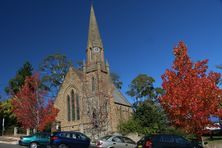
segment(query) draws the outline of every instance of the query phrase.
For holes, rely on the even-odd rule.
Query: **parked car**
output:
[[[145,136],[137,142],[137,148],[203,148],[201,144],[202,143],[196,142],[192,142],[188,140],[181,136],[168,134],[157,134],[155,135],[149,135]]]
[[[115,135],[107,135],[109,136],[105,136],[99,139],[96,143],[96,147],[99,148],[124,148],[122,147],[127,148],[134,148],[136,147],[136,143],[131,139],[127,137]]]
[[[88,148],[90,144],[90,138],[89,138],[85,135],[83,133],[71,131],[62,131],[60,132],[54,132],[51,137],[50,140],[50,146],[53,148]]]
[[[36,148],[40,146],[46,147],[49,144],[50,140],[50,133],[35,133],[35,134],[28,136],[24,136],[20,137],[19,144],[19,145],[24,146],[29,146],[31,148]]]
[[[200,138],[192,138],[194,139],[190,139],[190,140],[192,144],[195,148],[203,148],[202,141],[202,139]],[[208,144],[208,142],[204,141],[206,142],[203,142],[204,145]]]

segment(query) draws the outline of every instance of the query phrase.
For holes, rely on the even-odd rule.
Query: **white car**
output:
[[[96,147],[99,148],[115,148],[113,147],[118,148],[134,148],[136,147],[136,143],[131,139],[127,137],[115,135],[107,135],[109,136],[105,136],[99,139],[96,143]]]

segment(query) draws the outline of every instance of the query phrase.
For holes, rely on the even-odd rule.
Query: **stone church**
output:
[[[94,11],[93,6],[91,6],[90,15],[88,35],[88,40],[86,52],[86,61],[84,62],[81,70],[70,67],[70,68],[66,75],[63,83],[61,86],[55,101],[55,107],[60,110],[57,116],[56,120],[57,124],[61,127],[61,130],[65,130],[80,131],[86,133],[94,132],[91,130],[95,129],[100,132],[107,133],[117,132],[117,127],[120,122],[127,120],[130,116],[132,112],[131,104],[127,100],[121,93],[118,89],[116,89],[110,77],[110,68],[108,63],[105,59],[104,54],[105,50],[104,50],[97,23]]]

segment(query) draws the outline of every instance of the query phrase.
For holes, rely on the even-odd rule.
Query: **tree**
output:
[[[178,46],[174,48],[173,52],[175,57],[173,64],[171,69],[167,69],[162,76],[163,81],[162,86],[165,91],[164,95],[160,97],[160,102],[167,114],[171,122],[175,127],[179,127],[184,129],[188,133],[193,133],[199,135],[203,134],[204,130],[206,126],[213,125],[209,118],[211,115],[215,115],[221,117],[222,113],[221,105],[222,99],[222,92],[217,85],[218,80],[220,79],[220,73],[211,72],[207,73],[207,60],[204,60],[196,62],[192,62],[190,58],[187,53],[187,48],[183,42],[179,42]]]
[[[163,90],[160,88],[155,88],[153,84],[155,81],[152,77],[148,76],[145,74],[140,74],[134,79],[133,80],[129,86],[129,90],[127,92],[128,95],[132,97],[135,97],[138,102],[139,100],[140,99],[144,99],[142,98],[149,99],[150,99],[154,101],[158,99],[156,98],[163,93]]]
[[[37,74],[34,75],[26,78],[24,85],[12,100],[13,107],[13,111],[19,123],[21,123],[22,127],[26,128],[37,129],[41,131],[42,131],[47,124],[54,121],[56,116],[58,112],[58,109],[54,108],[52,103],[49,99],[48,104],[45,100],[44,95],[47,93],[39,88],[41,83]]]
[[[122,84],[123,84],[121,80],[120,79],[119,75],[115,73],[110,73],[110,76],[112,81],[116,88],[120,90],[122,88]]]
[[[24,83],[24,82],[26,78],[27,77],[32,75],[33,70],[32,65],[28,62],[26,62],[23,66],[23,67],[18,70],[16,74],[15,78],[14,78],[10,80],[9,79],[9,83],[8,85],[5,89],[5,92],[10,95],[12,95],[12,96],[16,94]]]
[[[144,128],[142,133],[155,133],[159,131],[163,131],[167,125],[166,118],[164,113],[162,109],[156,104],[151,100],[146,100],[142,103],[140,103],[135,112],[134,115],[133,114],[135,120],[138,121],[140,126]]]
[[[17,124],[16,118],[13,112],[12,101],[12,99],[7,99],[7,100],[0,102],[0,119],[1,119],[0,121],[1,125],[2,125],[2,123],[1,123],[3,118],[5,119],[5,126],[4,124],[5,129],[6,129],[11,126],[16,126]],[[2,130],[2,126],[1,127],[0,125],[0,129]]]
[[[135,109],[132,118],[128,121],[119,125],[119,128],[121,132],[126,133],[131,132],[135,132],[143,134],[150,134],[165,130],[167,126],[167,121],[166,116],[163,110],[159,104],[156,100],[158,100],[157,98],[163,93],[162,89],[157,87],[155,88],[153,83],[156,81],[151,77],[144,74],[140,74],[132,81],[127,92],[127,94],[131,96],[132,97],[136,97],[137,100],[134,104]]]
[[[109,115],[111,108],[111,104],[110,99],[112,98],[111,93],[108,93],[108,89],[110,89],[110,85],[101,79],[97,79],[96,83],[98,83],[94,86],[94,90],[92,87],[88,87],[90,86],[88,85],[92,83],[89,80],[85,79],[83,87],[84,97],[84,101],[83,106],[84,110],[83,112],[87,117],[86,121],[87,119],[88,124],[86,124],[86,132],[91,134],[92,139],[93,138],[100,137],[101,135],[105,135],[108,134],[109,129],[110,119]],[[106,88],[102,90],[102,91],[97,88],[101,87]],[[114,91],[112,87],[111,88],[110,92],[112,92]]]
[[[91,99],[89,98],[88,97],[87,102],[89,104],[87,107],[87,115],[89,118],[90,127],[88,129],[90,134],[91,133],[93,137],[94,139],[95,137],[96,136],[101,136],[101,134],[107,134],[109,121],[108,118],[108,114],[110,106],[109,105],[109,97],[106,95],[102,93],[100,93],[99,97],[95,99]]]
[[[165,131],[167,126],[168,126],[167,122],[166,117],[162,109],[155,103],[151,100],[146,100],[144,101],[139,103],[134,113],[133,114],[132,118],[128,121],[124,123],[119,125],[119,128],[121,132],[127,134],[131,132],[136,132],[142,134],[151,134]]]
[[[71,61],[67,59],[68,58],[64,55],[58,54],[54,54],[46,57],[40,65],[39,68],[42,75],[42,83],[44,88],[45,86],[45,89],[50,91],[49,95],[52,99],[53,98],[56,96],[61,85],[64,80],[65,76],[68,71],[70,66],[72,66]]]

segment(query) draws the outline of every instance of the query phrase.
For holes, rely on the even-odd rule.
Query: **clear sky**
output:
[[[189,56],[195,61],[205,59],[209,59],[209,70],[221,72],[221,70],[215,68],[216,65],[222,64],[221,56],[222,46],[222,0],[94,0],[94,8],[105,50],[105,56],[108,60],[112,71],[118,74],[123,82],[123,87],[122,92],[125,93],[132,79],[142,72],[150,76],[156,80],[155,86],[161,86],[161,76],[167,68],[171,66],[174,58],[172,52],[174,46],[182,39],[188,47]],[[23,65],[25,61],[30,61],[36,70],[39,64],[47,55],[57,53],[64,54],[75,63],[86,58],[85,53],[87,42],[90,6],[90,0],[0,0],[0,74],[0,94],[4,96],[4,88],[7,84],[9,79],[13,78],[19,68]]]

